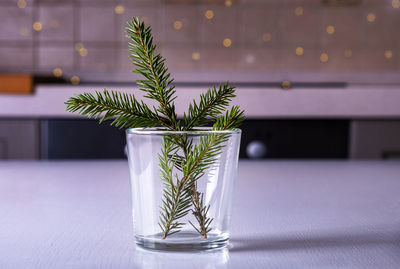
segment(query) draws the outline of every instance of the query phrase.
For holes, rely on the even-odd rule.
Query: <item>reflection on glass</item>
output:
[[[226,248],[197,252],[181,252],[159,251],[143,249],[142,247],[137,247],[134,256],[134,263],[140,268],[161,268],[165,269],[172,268],[174,269],[185,268],[220,269],[228,268],[229,254],[229,250]]]

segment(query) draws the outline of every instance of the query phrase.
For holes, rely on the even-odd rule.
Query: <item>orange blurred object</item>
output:
[[[0,93],[26,94],[32,93],[33,85],[33,76],[28,74],[0,74]]]

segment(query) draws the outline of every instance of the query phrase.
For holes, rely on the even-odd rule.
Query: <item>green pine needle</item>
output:
[[[164,182],[163,204],[161,207],[160,221],[159,225],[161,228],[163,235],[163,239],[170,235],[179,231],[184,224],[178,221],[181,218],[187,215],[190,210],[191,202],[191,195],[189,191],[189,185],[185,184],[180,188],[176,188],[173,179],[173,171],[174,165],[173,156],[177,154],[178,148],[172,137],[167,136],[163,138],[163,145],[161,153],[159,156],[161,174],[161,178]],[[180,182],[178,178],[176,182]]]
[[[66,110],[72,112],[77,112],[82,115],[86,115],[87,117],[96,119],[100,118],[100,123],[106,120],[113,119],[111,124],[121,128],[142,127],[150,127],[162,125],[165,125],[165,120],[155,112],[151,111],[147,105],[142,102],[137,101],[134,96],[129,94],[104,90],[103,94],[96,91],[94,95],[90,93],[85,93],[77,95],[74,97],[70,97],[66,103],[67,107]]]
[[[132,71],[143,76],[145,79],[136,81],[140,88],[140,89],[146,92],[145,97],[158,101],[159,106],[156,110],[168,118],[170,126],[177,130],[179,129],[175,107],[173,102],[176,97],[174,95],[175,93],[174,86],[170,86],[173,81],[170,77],[168,70],[165,66],[165,61],[160,54],[156,54],[156,47],[153,43],[153,39],[150,27],[145,27],[144,22],[140,22],[139,18],[135,18],[128,22],[126,29],[127,37],[133,41],[129,43],[129,50],[131,54],[132,63],[138,68]]]
[[[231,99],[235,97],[234,90],[235,92],[235,87],[230,85],[227,83],[223,85],[220,85],[218,90],[214,87],[210,89],[204,94],[200,94],[200,101],[198,105],[195,100],[189,106],[188,115],[184,114],[184,125],[186,129],[190,129],[197,126],[201,126],[214,121],[228,106]]]

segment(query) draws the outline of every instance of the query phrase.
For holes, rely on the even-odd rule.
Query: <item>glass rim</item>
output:
[[[240,128],[235,128],[228,130],[212,130],[212,127],[197,127],[193,130],[187,131],[173,131],[164,129],[164,127],[152,127],[150,128],[144,127],[140,128],[130,128],[126,129],[126,134],[150,135],[171,135],[178,134],[197,135],[218,134],[239,134],[242,132]]]

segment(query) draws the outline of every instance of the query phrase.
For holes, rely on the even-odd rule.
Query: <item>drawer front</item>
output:
[[[39,120],[11,119],[9,120],[0,120],[0,159],[39,159]]]
[[[243,130],[240,157],[243,158],[287,158],[291,159],[338,158],[348,158],[348,146],[349,120],[282,120],[276,120],[246,120],[241,128]]]
[[[354,120],[351,124],[351,149],[350,154],[352,159],[400,159],[400,120]]]
[[[348,158],[348,138],[349,124],[347,120],[255,120],[247,119],[240,128],[243,129],[240,158],[253,158],[255,152],[262,158],[300,158]],[[81,159],[124,158],[125,136],[124,131],[108,125],[108,122],[100,125],[96,120],[76,119],[51,119],[42,121],[42,157],[46,159]],[[260,145],[264,148],[260,150]]]
[[[124,150],[125,144],[125,132],[115,127],[110,126],[108,122],[100,124],[96,120],[80,119],[49,119],[47,120],[42,120],[41,125],[42,134],[41,143],[42,144],[41,151],[43,159],[112,159],[125,158]]]

